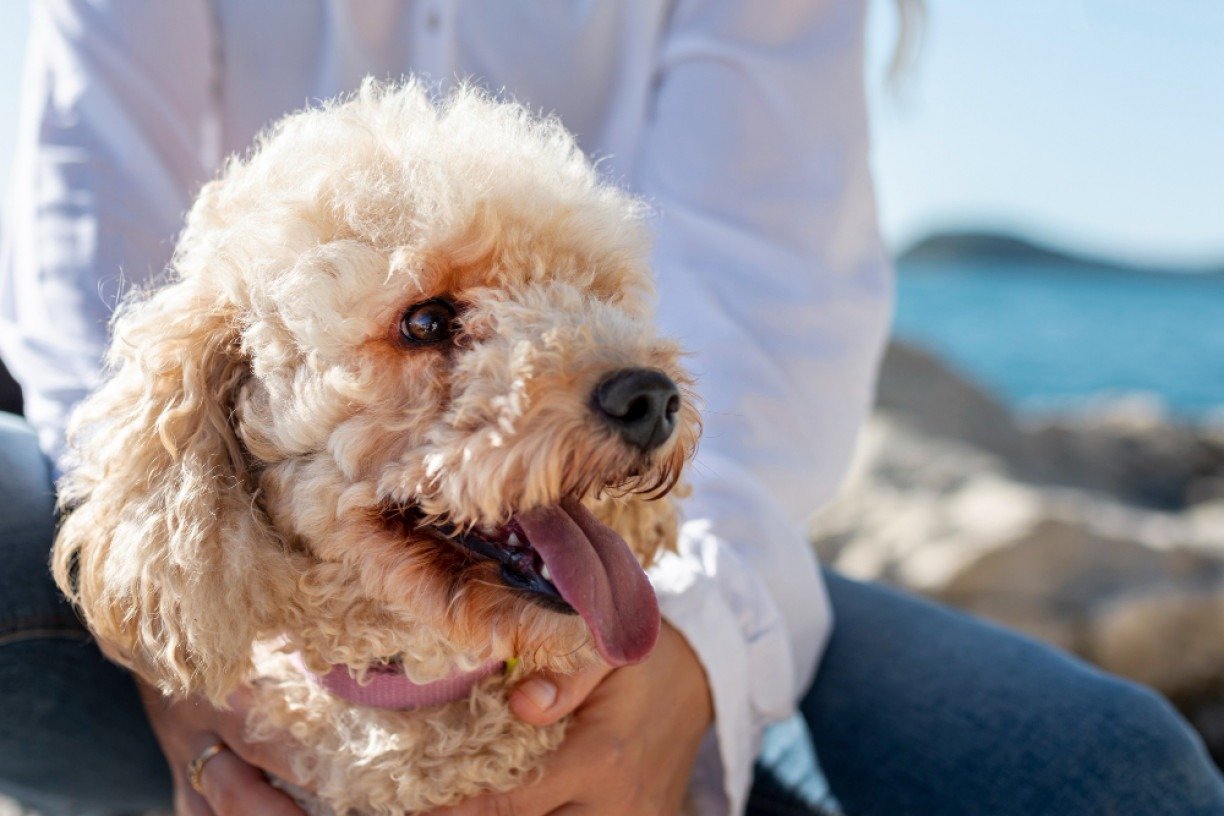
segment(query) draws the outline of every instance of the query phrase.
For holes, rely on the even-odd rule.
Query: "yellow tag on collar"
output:
[[[510,674],[517,668],[521,661],[518,657],[510,657],[505,662],[505,673]]]

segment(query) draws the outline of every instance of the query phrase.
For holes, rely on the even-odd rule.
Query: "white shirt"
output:
[[[788,716],[810,681],[831,625],[826,596],[803,530],[804,519],[835,492],[869,403],[890,310],[890,270],[877,235],[870,177],[862,65],[865,0],[750,3],[745,0],[558,0],[524,3],[496,0],[176,0],[51,0],[35,5],[15,173],[0,275],[0,353],[24,388],[28,416],[49,453],[59,451],[69,409],[96,383],[110,312],[122,288],[163,270],[190,200],[230,152],[244,150],[261,127],[292,109],[355,88],[363,76],[427,75],[443,86],[466,76],[561,118],[609,177],[649,199],[660,213],[654,259],[663,327],[696,353],[689,361],[706,404],[704,438],[690,476],[696,492],[687,505],[679,555],[663,561],[652,574],[666,618],[683,632],[705,666],[715,702],[716,727],[695,770],[703,813],[741,812],[763,725]]]

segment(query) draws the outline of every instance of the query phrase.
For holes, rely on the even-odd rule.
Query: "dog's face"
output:
[[[503,202],[484,202],[453,237],[438,244],[378,246],[364,235],[323,244],[274,285],[267,316],[247,329],[245,345],[256,369],[265,371],[242,388],[236,404],[241,440],[260,462],[264,504],[278,529],[290,533],[322,561],[351,565],[367,594],[474,654],[491,646],[498,657],[528,655],[535,662],[578,653],[590,631],[605,660],[616,663],[638,660],[649,650],[658,620],[649,586],[631,558],[649,559],[667,532],[664,519],[623,531],[627,547],[578,504],[605,494],[666,494],[695,442],[696,418],[674,343],[659,338],[651,324],[643,259],[603,251],[598,236],[586,235],[561,212],[522,217]],[[664,503],[638,512],[654,517],[671,509]],[[287,362],[280,357],[284,348],[297,349]]]
[[[558,125],[531,123],[520,110],[464,92],[436,112],[418,89],[370,90],[344,105],[291,118],[203,193],[175,256],[181,280],[134,308],[116,325],[120,371],[83,412],[83,466],[65,492],[81,505],[61,534],[57,557],[81,572],[77,597],[96,629],[124,615],[90,609],[117,600],[116,574],[135,572],[140,615],[179,621],[178,644],[151,648],[148,640],[168,634],[124,627],[114,651],[165,681],[158,661],[208,675],[209,648],[232,645],[200,618],[206,595],[247,606],[254,623],[232,637],[286,637],[314,665],[401,659],[422,678],[447,671],[456,654],[472,660],[518,656],[533,665],[568,670],[599,653],[612,664],[638,661],[650,650],[659,621],[653,595],[639,566],[675,537],[669,492],[697,441],[698,418],[676,343],[659,337],[653,325],[646,240],[637,204],[599,181]],[[146,568],[115,561],[167,558],[143,545],[123,546],[125,502],[174,519],[161,527],[170,561],[197,573],[189,585],[163,573],[154,587]],[[125,401],[162,450],[135,451],[140,434],[99,418]],[[180,387],[164,380],[166,347],[173,347]],[[202,479],[217,495],[183,496],[193,479]],[[217,527],[184,544],[183,523]],[[150,483],[147,468],[165,466],[170,484]],[[123,484],[119,454],[138,462]],[[95,532],[100,523],[109,527],[110,545]],[[234,553],[236,536],[256,540]]]

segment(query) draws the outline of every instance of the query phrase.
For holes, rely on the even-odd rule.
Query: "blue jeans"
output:
[[[826,572],[837,624],[816,680],[801,704],[802,718],[770,733],[748,809],[755,814],[813,814],[838,803],[846,814],[1013,816],[1203,816],[1224,814],[1224,783],[1195,735],[1159,696],[1144,688],[1101,673],[1053,649],[936,605]],[[169,802],[169,776],[129,678],[102,658],[51,583],[46,564],[52,533],[52,493],[48,470],[31,433],[19,419],[0,415],[0,556],[7,567],[0,576],[0,790],[52,814],[131,814]]]

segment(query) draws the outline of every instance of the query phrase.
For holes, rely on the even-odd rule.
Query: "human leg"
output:
[[[1162,698],[1147,688],[1106,675],[1057,650],[951,610],[877,586],[859,583],[826,571],[836,626],[816,680],[801,706],[829,784],[848,814],[1011,816],[1106,814],[1117,816],[1192,816],[1224,813],[1224,782],[1195,734]]]
[[[0,698],[0,790],[49,814],[103,814],[140,811],[169,801],[169,777],[129,675],[103,658],[56,589],[47,568],[53,532],[53,493],[48,468],[31,431],[19,418],[0,413],[0,564]]]

